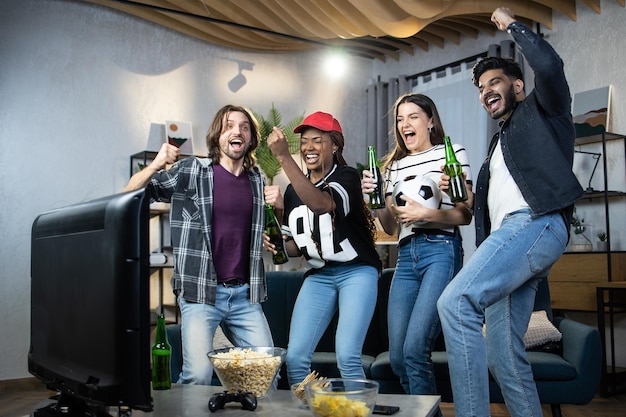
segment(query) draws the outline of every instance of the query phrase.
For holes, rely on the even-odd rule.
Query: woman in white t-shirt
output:
[[[405,205],[398,205],[393,196],[393,189],[403,179],[413,176],[426,176],[438,184],[442,174],[441,168],[445,163],[444,130],[436,106],[430,98],[421,94],[408,94],[400,97],[394,105],[395,131],[395,148],[384,158],[382,169],[384,177],[386,208],[374,210],[385,232],[392,235],[398,232],[398,258],[389,296],[388,319],[391,366],[408,394],[424,395],[437,393],[431,355],[436,340],[441,330],[436,303],[442,291],[462,266],[463,250],[458,226],[469,224],[472,217],[470,208],[473,202],[470,167],[465,149],[457,144],[453,144],[457,159],[463,165],[469,197],[464,203],[452,203],[447,193],[443,192],[440,208],[428,208],[405,195],[399,198],[405,201]],[[375,189],[375,184],[369,171],[364,170],[362,182],[362,192],[366,195]]]

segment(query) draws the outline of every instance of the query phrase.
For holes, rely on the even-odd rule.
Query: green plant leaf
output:
[[[282,124],[282,117],[280,113],[273,103],[269,111],[267,118],[253,111],[253,113],[259,124],[259,130],[261,138],[259,145],[255,152],[258,164],[268,178],[270,185],[273,183],[273,178],[280,172],[281,168],[280,164],[271,151],[267,144],[267,139],[274,126],[282,128],[289,144],[289,148],[291,155],[299,151],[299,135],[293,133],[293,129],[301,123],[304,117],[303,115],[296,117],[284,126]]]
[[[300,135],[293,132],[296,127],[301,124],[304,118],[304,114],[295,118],[287,124],[284,128],[284,132],[289,145],[290,154],[297,154],[300,150]]]
[[[266,140],[259,144],[259,146],[255,152],[258,164],[262,170],[268,178],[270,186],[273,182],[273,178],[281,171],[281,166],[277,159],[275,158],[267,144]]]

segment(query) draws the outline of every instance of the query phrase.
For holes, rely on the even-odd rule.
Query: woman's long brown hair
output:
[[[395,148],[383,158],[382,169],[384,172],[394,160],[398,160],[410,154],[403,140],[397,124],[399,105],[406,103],[413,103],[420,107],[433,121],[433,127],[430,131],[430,141],[432,145],[443,144],[445,133],[436,105],[428,96],[422,94],[411,93],[400,96],[395,102],[393,112]]]

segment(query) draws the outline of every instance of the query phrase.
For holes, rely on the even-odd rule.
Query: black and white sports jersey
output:
[[[289,238],[294,240],[304,257],[312,268],[318,269],[328,264],[345,263],[365,263],[380,269],[381,263],[370,236],[363,208],[363,200],[358,172],[353,167],[334,165],[326,177],[314,186],[332,195],[335,205],[335,211],[319,215],[314,214],[302,201],[295,191],[291,184],[287,187],[284,198],[285,212],[282,230]]]

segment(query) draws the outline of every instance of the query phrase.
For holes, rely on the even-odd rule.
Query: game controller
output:
[[[223,391],[225,392],[213,394],[208,403],[208,407],[211,412],[214,412],[219,409],[223,408],[226,403],[231,402],[240,402],[243,409],[253,411],[257,408],[257,397],[251,392],[245,392],[239,391],[236,393],[230,393],[227,391]]]

